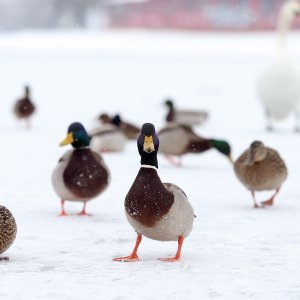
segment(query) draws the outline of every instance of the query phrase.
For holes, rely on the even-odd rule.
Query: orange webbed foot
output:
[[[159,258],[158,260],[166,262],[175,262],[180,261],[180,258],[176,257],[173,257],[169,258]]]
[[[270,199],[262,202],[261,203],[262,207],[271,206],[273,205],[273,198]]]
[[[82,212],[75,214],[78,216],[90,216],[90,217],[94,215],[89,213],[88,213],[84,211],[80,211]]]
[[[61,212],[58,216],[58,217],[62,217],[69,216],[69,214],[67,214],[67,213],[63,211],[64,212]]]
[[[131,256],[120,257],[114,258],[113,261],[128,262],[135,262],[139,261],[139,257],[136,255],[129,255]]]

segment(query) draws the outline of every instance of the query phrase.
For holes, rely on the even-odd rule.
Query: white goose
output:
[[[286,54],[285,43],[286,35],[294,20],[296,15],[300,14],[300,2],[295,0],[289,0],[282,5],[278,20],[277,32],[278,34],[278,52],[275,60],[260,76],[257,83],[257,93],[265,109],[266,117],[268,122],[267,129],[269,130],[273,130],[273,120],[282,120],[292,113],[295,113],[296,119],[296,125],[295,130],[299,132],[299,121],[300,85],[300,74],[298,70],[288,58]]]

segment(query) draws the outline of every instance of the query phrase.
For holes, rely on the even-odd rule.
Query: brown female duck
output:
[[[193,209],[187,198],[186,194],[176,185],[169,183],[162,183],[157,172],[158,164],[157,157],[157,153],[159,146],[159,141],[153,125],[149,123],[145,123],[142,127],[141,133],[137,141],[138,150],[141,157],[141,167],[134,182],[125,199],[125,212],[127,219],[136,232],[137,236],[136,244],[130,256],[115,258],[114,261],[139,261],[137,251],[143,235],[151,239],[162,241],[178,241],[178,247],[176,255],[171,258],[159,259],[165,261],[179,261],[181,254],[181,248],[184,240],[190,233],[193,227],[194,215]]]
[[[254,141],[246,151],[244,151],[234,164],[234,169],[238,178],[247,189],[251,191],[253,198],[255,208],[261,207],[257,203],[255,197],[255,191],[275,190],[275,192],[271,198],[261,203],[263,207],[272,205],[275,197],[278,193],[283,183],[286,179],[288,174],[286,165],[276,150],[266,147],[261,141]]]
[[[158,134],[160,141],[160,147],[159,152],[165,155],[170,162],[176,165],[181,165],[181,157],[186,154],[191,153],[201,153],[206,151],[210,149],[215,149],[226,156],[231,162],[231,150],[230,146],[226,141],[214,139],[209,139],[198,136],[192,129],[192,128],[186,125],[174,124],[169,124],[168,126],[160,130]],[[177,156],[177,161],[173,158]]]
[[[136,140],[140,133],[140,128],[133,124],[123,120],[119,114],[116,114],[116,115],[112,117],[107,114],[102,114],[99,116],[99,120],[104,124],[112,124],[118,127],[124,133],[127,138],[128,139],[132,140]]]
[[[78,215],[88,215],[86,212],[86,203],[97,196],[105,190],[109,183],[109,171],[100,154],[94,152],[89,148],[90,138],[82,124],[78,123],[72,123],[69,127],[67,137],[59,144],[62,146],[70,144],[72,145],[74,149],[68,151],[62,156],[52,174],[52,182],[56,193],[60,196],[62,209],[60,216],[65,216],[67,215],[64,209],[64,203],[66,200],[71,201],[80,201],[84,204],[82,212]]]
[[[0,254],[4,253],[13,243],[16,237],[17,231],[17,227],[16,222],[13,216],[9,210],[5,207],[0,205]],[[3,260],[9,260],[9,258],[7,257],[0,257],[0,261]]]

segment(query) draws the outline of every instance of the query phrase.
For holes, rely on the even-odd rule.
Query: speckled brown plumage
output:
[[[138,222],[148,227],[152,227],[159,221],[168,213],[174,202],[174,195],[170,192],[169,192],[161,181],[158,175],[156,170],[147,168],[141,168],[133,184],[126,197],[125,202],[125,208],[128,214],[134,219]]]
[[[250,154],[250,148],[243,152],[239,158],[235,161],[234,168],[235,172],[240,181],[244,184],[246,188],[252,191],[274,190],[280,188],[280,187],[287,177],[287,168],[284,162],[278,153],[278,152],[268,147],[265,147],[267,151],[265,158],[252,164],[247,164]]]
[[[0,205],[0,254],[4,253],[12,244],[14,241],[16,237],[17,232],[17,228],[15,220],[10,211],[5,207]]]
[[[75,195],[81,198],[87,198],[94,197],[103,191],[107,186],[109,182],[109,176],[108,172],[96,159],[96,155],[89,149],[75,149],[63,174],[64,183],[69,190]]]

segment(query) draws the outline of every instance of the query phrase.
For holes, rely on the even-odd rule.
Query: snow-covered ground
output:
[[[18,223],[18,235],[14,244],[7,252],[11,262],[0,264],[0,299],[244,299],[300,299],[300,205],[299,170],[300,137],[288,129],[294,124],[292,119],[283,124],[279,133],[265,133],[263,113],[255,94],[255,81],[259,72],[270,62],[275,51],[275,36],[269,33],[253,34],[210,34],[169,32],[109,31],[100,33],[69,32],[28,32],[0,34],[0,135],[1,143],[0,202],[12,211]],[[205,126],[197,129],[202,136],[223,138],[231,142],[235,159],[255,138],[278,150],[288,165],[289,176],[272,209],[253,209],[251,196],[237,180],[228,161],[214,150],[201,155],[189,155],[184,158],[182,168],[175,168],[159,156],[159,174],[163,180],[176,183],[185,190],[197,214],[192,234],[184,241],[182,261],[174,264],[157,261],[157,258],[174,254],[178,244],[174,242],[162,243],[144,238],[139,251],[141,261],[137,263],[118,263],[112,261],[112,257],[129,254],[134,245],[135,233],[126,220],[123,209],[123,202],[139,168],[139,156],[134,143],[129,143],[124,153],[104,155],[112,175],[111,185],[103,195],[89,203],[88,210],[95,216],[58,218],[59,200],[51,187],[51,173],[59,158],[68,149],[58,147],[58,143],[65,137],[67,126],[74,121],[79,121],[91,129],[99,112],[120,112],[124,118],[138,123],[153,122],[158,129],[163,125],[164,109],[161,102],[168,96],[173,97],[179,107],[206,108],[210,113],[210,120]],[[14,121],[11,110],[14,100],[22,94],[22,87],[26,82],[32,86],[33,97],[38,107],[32,130],[28,131]],[[289,53],[300,67],[300,46],[299,33],[293,33],[289,40]],[[66,207],[69,212],[80,212],[81,204],[69,202]],[[265,200],[268,195],[264,193],[257,198]]]

